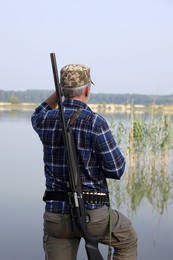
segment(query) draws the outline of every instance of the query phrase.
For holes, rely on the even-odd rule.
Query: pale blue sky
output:
[[[0,44],[0,89],[9,90],[44,89],[54,89],[53,79],[49,56],[50,52],[55,52],[57,59],[59,69],[63,66],[70,63],[82,63],[88,65],[91,69],[92,78],[96,85],[92,89],[92,93],[124,93],[157,94],[162,95],[173,94],[173,4],[172,0],[80,0],[31,0],[27,1],[21,0],[0,0],[0,33],[1,37]]]

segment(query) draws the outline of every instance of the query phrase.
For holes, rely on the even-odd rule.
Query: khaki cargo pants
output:
[[[87,211],[90,220],[88,224],[88,230],[90,234],[99,238],[99,243],[110,245],[109,244],[111,241],[111,246],[115,249],[113,253],[113,260],[136,260],[137,250],[137,235],[134,229],[131,224],[130,220],[126,218],[123,214],[117,211],[111,209],[106,206],[104,206],[101,208]],[[69,214],[61,214],[45,212],[44,217],[44,231],[43,244],[45,252],[45,260],[76,260],[78,248],[81,236],[76,226],[74,232],[72,229],[71,218]],[[111,240],[110,237],[110,220],[111,222]]]

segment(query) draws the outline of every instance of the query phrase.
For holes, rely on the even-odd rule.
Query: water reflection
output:
[[[0,134],[1,154],[0,158],[1,168],[0,201],[1,205],[0,240],[0,259],[5,260],[26,260],[33,259],[42,260],[44,257],[42,246],[42,215],[44,211],[44,204],[41,200],[44,190],[44,181],[42,157],[42,147],[38,138],[31,127],[30,118],[32,111],[26,111],[4,112],[0,111]],[[126,172],[121,181],[108,181],[111,197],[111,203],[114,209],[118,208],[122,212],[130,217],[138,233],[139,239],[139,243],[138,260],[151,260],[155,259],[160,260],[173,260],[173,250],[172,246],[173,236],[172,224],[173,214],[173,179],[172,150],[166,150],[163,155],[159,150],[157,154],[151,151],[135,154],[125,150],[125,146],[123,147],[127,160],[127,165]],[[118,115],[113,115],[115,126],[121,121],[124,126],[129,124],[127,115],[121,115],[120,119]],[[81,245],[78,258],[83,260],[87,259],[85,253],[84,244]],[[106,260],[107,248],[100,246]],[[128,133],[120,129],[123,135]],[[120,146],[124,145],[121,137],[121,142]]]
[[[0,112],[0,124],[5,121],[22,120],[23,122],[23,120],[27,121],[30,120],[30,117],[32,113],[32,111],[28,110],[29,111],[19,110],[13,110],[9,111],[3,110],[1,111]]]
[[[145,168],[141,169],[137,169],[136,172],[131,172],[127,171],[124,178],[121,182],[107,181],[111,192],[111,198],[112,198],[111,202],[114,208],[120,208],[128,205],[127,210],[133,214],[137,213],[142,203],[145,199],[152,205],[153,209],[157,211],[161,216],[166,211],[167,211],[169,206],[172,202],[173,196],[173,173],[168,175],[167,169],[158,170],[156,169],[152,171],[152,174],[148,173]]]

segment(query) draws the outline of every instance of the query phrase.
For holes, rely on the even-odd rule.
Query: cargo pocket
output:
[[[109,223],[109,210],[107,206],[104,206],[98,209],[88,210],[87,213],[89,217],[89,223],[87,224],[89,233],[94,236],[98,236],[100,238],[104,236],[107,231]]]
[[[113,237],[117,240],[117,242],[121,243],[125,242],[128,238],[130,234],[131,230],[131,221],[121,213],[118,211],[113,211],[112,214],[112,233]]]
[[[53,237],[57,237],[63,234],[63,233],[64,232],[61,224],[62,218],[62,216],[63,215],[54,213],[46,212],[44,214],[44,233],[45,233]]]

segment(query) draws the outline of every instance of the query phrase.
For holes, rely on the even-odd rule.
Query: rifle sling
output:
[[[77,110],[75,110],[70,118],[69,125],[69,127],[72,127],[77,119],[81,111],[85,109],[81,107]]]

